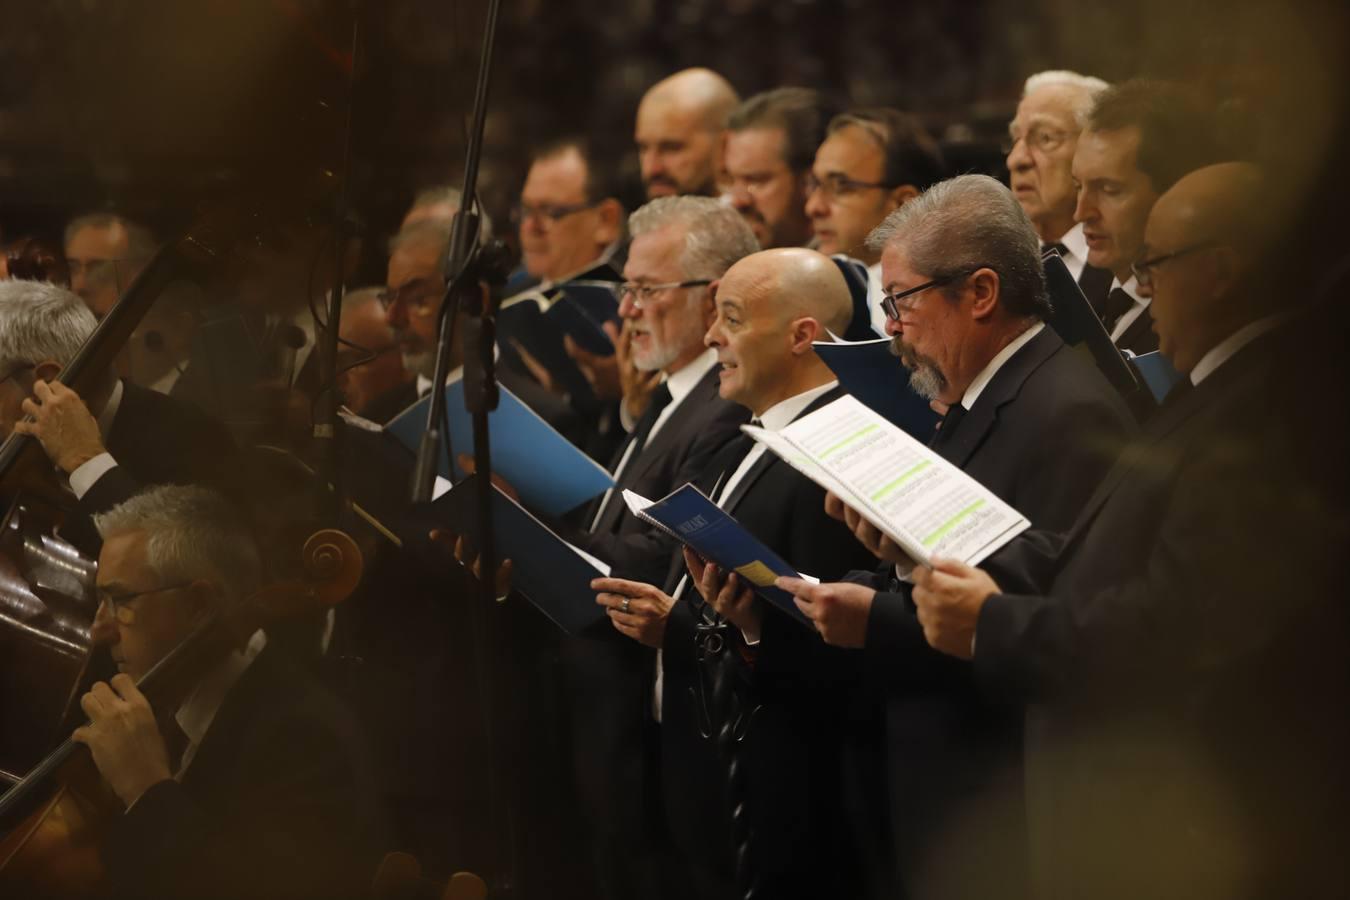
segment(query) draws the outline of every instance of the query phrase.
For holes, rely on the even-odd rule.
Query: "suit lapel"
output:
[[[646,474],[681,437],[687,420],[696,414],[707,403],[713,400],[717,392],[718,367],[714,366],[705,374],[688,394],[680,400],[660,429],[639,452],[636,459],[632,460],[623,480],[630,485]]]
[[[1029,376],[1065,345],[1048,325],[1043,330],[1011,357],[995,374],[976,401],[972,409],[968,410],[958,425],[955,433],[937,449],[950,462],[960,468],[964,468],[996,422],[999,409],[1014,399]]]
[[[779,460],[775,453],[764,451],[732,492],[719,506],[728,514],[732,514],[737,506],[748,493],[756,481]],[[844,396],[845,392],[841,387],[837,386],[817,398],[796,416],[793,421],[813,412]],[[727,474],[727,478],[739,464],[739,459]]]
[[[1140,340],[1148,337],[1153,321],[1149,307],[1145,307],[1126,329],[1115,343],[1120,347],[1126,349],[1134,349]]]

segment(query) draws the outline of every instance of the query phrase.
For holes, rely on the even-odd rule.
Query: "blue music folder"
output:
[[[915,393],[909,385],[909,372],[891,352],[891,338],[853,342],[815,342],[813,346],[817,354],[834,373],[845,391],[916,439],[926,444],[935,432],[939,417],[931,408],[928,401]]]
[[[499,385],[499,404],[488,416],[493,469],[518,492],[524,506],[549,517],[560,517],[613,486],[611,474],[565,438],[510,391]],[[462,378],[456,378],[446,385],[447,431],[455,455],[473,453],[472,418],[466,407]],[[391,420],[384,429],[416,453],[425,427],[431,392]],[[454,482],[462,475],[457,466],[452,474],[443,455],[438,461],[439,475]]]
[[[1152,394],[1157,403],[1161,404],[1172,389],[1183,378],[1172,366],[1169,361],[1156,350],[1150,353],[1132,357],[1130,362]]]
[[[624,498],[632,512],[641,519],[656,526],[724,570],[737,572],[743,580],[750,583],[761,597],[808,628],[813,627],[810,621],[796,606],[791,595],[773,585],[778,576],[804,577],[692,485],[688,483],[660,500],[652,502],[630,491],[624,490]]]
[[[596,591],[590,587],[591,579],[609,575],[609,567],[570,545],[494,485],[492,507],[492,529],[497,559],[512,561],[511,587],[569,635],[577,635],[607,619],[605,608],[596,603]],[[458,535],[465,536],[471,547],[478,532],[477,509],[477,478],[471,475],[433,503],[433,514]]]

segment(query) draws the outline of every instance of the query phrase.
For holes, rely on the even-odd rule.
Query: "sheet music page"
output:
[[[896,541],[918,561],[926,563],[932,556],[953,557],[974,565],[1031,524],[1024,517],[956,467],[852,397],[845,397],[793,423],[765,444],[777,453],[774,444],[786,441],[826,474],[825,480],[800,467],[799,471],[836,493]]]

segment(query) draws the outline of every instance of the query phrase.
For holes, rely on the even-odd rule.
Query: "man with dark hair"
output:
[[[763,249],[805,245],[812,237],[811,222],[805,211],[806,181],[817,148],[824,139],[826,126],[837,110],[823,93],[808,88],[784,87],[754,95],[734,110],[728,120],[725,156],[731,203],[745,218]]]
[[[1157,350],[1147,294],[1140,291],[1129,266],[1139,260],[1145,223],[1156,198],[1172,186],[1184,173],[1219,160],[1212,120],[1192,93],[1175,84],[1133,79],[1109,88],[1097,96],[1078,144],[1071,169],[1079,194],[1074,219],[1083,224],[1090,265],[1112,271],[1115,280],[1100,310],[1104,325],[1119,348],[1139,353]]]
[[[913,117],[892,108],[853,110],[835,117],[828,125],[826,139],[817,150],[808,184],[806,212],[810,218],[818,249],[827,255],[844,254],[869,266],[869,307],[875,332],[884,334],[885,318],[879,307],[881,292],[879,254],[867,247],[866,237],[888,214],[942,178],[943,163],[936,143]]]
[[[1034,521],[1066,528],[1107,470],[1132,427],[1129,413],[1104,377],[1043,324],[1048,311],[1038,238],[1025,212],[1007,188],[987,176],[967,175],[939,183],[889,216],[868,241],[881,256],[887,294],[888,331],[917,391],[951,407],[931,447]],[[970,667],[954,665],[926,647],[895,565],[907,561],[898,548],[852,510],[831,499],[831,508],[884,565],[879,571],[851,573],[847,583],[792,586],[827,643],[861,649],[868,688],[886,697],[887,769],[898,872],[904,895],[918,898],[1019,897],[1025,892],[1025,866],[1018,721],[984,703],[972,690]],[[962,851],[982,860],[978,867],[947,862]]]
[[[514,215],[519,234],[523,266],[530,277],[542,280],[556,280],[577,272],[601,257],[618,242],[622,234],[624,213],[614,181],[615,166],[596,158],[593,146],[583,138],[568,138],[548,143],[535,152]]]

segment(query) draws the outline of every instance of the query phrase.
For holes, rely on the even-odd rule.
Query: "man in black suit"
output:
[[[1035,228],[1043,250],[1056,249],[1085,296],[1100,315],[1113,279],[1110,271],[1088,264],[1083,225],[1074,221],[1076,194],[1071,167],[1080,132],[1096,95],[1109,86],[1102,79],[1060,70],[1036,73],[1028,77],[1014,118],[1009,124],[1009,140],[1006,162],[1010,177],[1010,187]]]
[[[1183,176],[1155,205],[1146,232],[1149,257],[1135,271],[1150,283],[1161,350],[1186,378],[1104,481],[1067,533],[1027,532],[977,570],[945,560],[916,571],[914,596],[927,638],[938,650],[972,661],[980,686],[1026,704],[1029,821],[1039,894],[1046,897],[1344,896],[1342,788],[1346,755],[1343,590],[1333,583],[1329,525],[1340,516],[1294,462],[1295,439],[1308,437],[1306,423],[1280,414],[1278,355],[1285,316],[1279,267],[1257,268],[1276,225],[1263,203],[1270,191],[1252,166],[1224,163]]]
[[[76,499],[75,515],[63,525],[63,534],[87,552],[96,553],[98,542],[87,518],[128,498],[147,484],[196,483],[231,492],[239,473],[233,441],[224,426],[190,404],[113,377],[101,378],[85,400],[55,379],[95,329],[97,322],[76,295],[55,285],[32,282],[4,282],[0,284],[0,361],[8,372],[0,388],[0,432],[7,436],[10,431],[36,436],[56,467],[66,475]]]
[[[962,176],[937,185],[890,217],[870,238],[881,255],[888,301],[888,330],[918,392],[950,407],[932,448],[1034,521],[1051,528],[1066,528],[1110,466],[1132,429],[1129,412],[1099,371],[1043,324],[1048,308],[1037,237],[1026,214],[1008,190],[986,176]],[[832,508],[854,529],[861,543],[886,562],[879,571],[851,573],[849,583],[796,586],[805,608],[828,643],[863,649],[867,689],[887,699],[887,764],[898,873],[908,897],[962,897],[995,890],[1003,896],[1020,896],[1025,890],[1017,724],[975,697],[968,666],[956,665],[928,649],[893,565],[907,557],[858,514],[832,500]],[[982,866],[940,867],[933,860],[978,841]]]
[[[716,352],[703,346],[703,336],[713,318],[712,286],[733,263],[758,249],[752,233],[736,212],[711,198],[684,196],[655,199],[630,216],[631,243],[625,266],[620,308],[627,344],[635,367],[655,384],[631,386],[632,390],[651,390],[650,400],[611,465],[617,484],[586,511],[585,528],[561,530],[572,542],[610,564],[614,575],[652,582],[664,579],[675,542],[627,513],[623,488],[654,499],[703,474],[714,455],[736,435],[748,411],[719,398]],[[582,813],[594,835],[595,862],[602,897],[659,896],[668,885],[660,869],[665,850],[659,838],[655,728],[648,712],[655,651],[605,628],[564,643],[565,664],[572,698],[572,732]]]
[[[836,778],[839,732],[838,706],[808,673],[830,668],[815,656],[827,650],[802,622],[742,591],[740,581],[692,559],[697,586],[686,577],[684,554],[676,554],[664,588],[614,577],[595,582],[616,630],[661,650],[651,714],[662,723],[662,777],[667,817],[679,867],[692,877],[695,897],[737,898],[752,881],[765,897],[848,896],[857,868],[837,827],[843,796]],[[852,316],[852,300],[839,269],[826,257],[806,249],[779,249],[753,255],[734,265],[717,287],[717,316],[705,339],[718,353],[721,397],[748,408],[762,427],[774,432],[842,395],[834,376],[812,350],[812,341],[845,327]],[[834,577],[868,558],[843,525],[824,516],[822,490],[746,435],[721,451],[695,483],[770,549],[803,571]],[[720,727],[736,716],[709,697],[709,680],[747,677],[741,658],[752,659],[756,684],[741,698],[742,712],[756,711],[742,742],[719,740]],[[726,771],[733,754],[747,775],[729,798]],[[737,857],[748,851],[748,872],[737,875]],[[711,606],[698,598],[706,590]]]
[[[1117,346],[1141,355],[1158,349],[1156,336],[1150,327],[1149,298],[1141,292],[1129,266],[1138,260],[1145,224],[1153,202],[1185,173],[1223,158],[1216,142],[1214,124],[1198,100],[1178,85],[1136,79],[1113,86],[1097,94],[1073,156],[1072,171],[1078,190],[1074,220],[1083,226],[1088,264],[1110,271],[1114,277],[1104,303],[1097,308],[1106,329]]]
[[[371,775],[351,718],[305,671],[268,646],[264,632],[257,631],[208,668],[175,709],[153,709],[136,682],[210,616],[235,612],[259,586],[262,563],[250,532],[226,500],[200,487],[161,486],[144,492],[96,518],[104,542],[98,572],[100,611],[117,634],[111,649],[120,671],[108,682],[98,682],[80,700],[89,722],[74,732],[73,739],[88,746],[101,775],[127,810],[115,820],[102,850],[110,895],[119,898],[237,897],[318,898],[366,896],[379,846],[379,817],[372,801]]]

